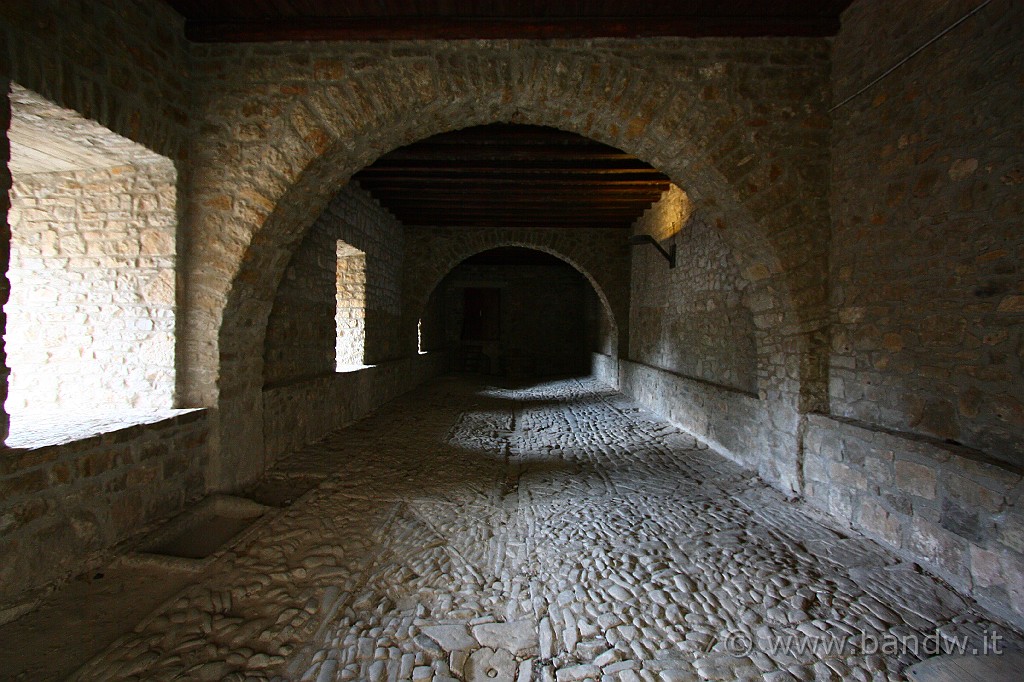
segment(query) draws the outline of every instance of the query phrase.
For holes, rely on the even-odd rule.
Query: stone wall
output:
[[[950,582],[954,587],[975,597],[982,605],[1018,624],[1024,624],[1024,483],[1020,470],[1011,470],[967,448],[864,427],[855,423],[818,415],[809,416],[804,455],[805,494],[812,503]]]
[[[363,366],[365,358],[366,319],[367,313],[367,262],[365,253],[339,240],[337,244],[336,286],[336,369]]]
[[[135,408],[171,408],[174,393],[176,174],[170,162],[59,173],[17,174],[11,196],[12,243],[9,276],[11,288],[5,338],[11,374],[7,410],[114,407]]]
[[[677,266],[671,270],[663,257],[651,246],[633,247],[631,290],[630,358],[638,362],[702,381],[753,393],[757,392],[757,362],[753,316],[746,298],[748,283],[741,275],[734,258],[719,232],[703,214],[695,213],[686,194],[674,186],[634,224],[634,233],[654,236],[667,250],[674,244],[677,249]]]
[[[597,295],[581,274],[566,264],[550,265],[480,265],[465,263],[456,267],[439,286],[444,296],[446,347],[456,348],[456,369],[468,369],[459,352],[462,340],[465,288],[497,288],[500,292],[500,337],[494,348],[484,350],[491,354],[489,368],[478,368],[484,372],[507,374],[511,376],[543,376],[577,374],[588,372],[590,359],[587,342],[591,334],[587,327],[588,297]]]
[[[137,0],[100,0],[84,3],[17,1],[0,3],[0,74],[39,95],[157,153],[176,161],[187,158],[190,97],[188,43],[184,36],[183,19],[166,4]]]
[[[412,389],[429,378],[445,372],[449,366],[449,354],[442,352],[431,352],[400,360],[385,362],[359,370],[335,373],[276,385],[263,390],[264,437],[267,467],[280,456],[323,438],[332,431],[347,425],[369,413],[384,403]]]
[[[178,165],[179,198],[183,197],[189,128],[188,42],[184,39],[182,19],[167,5],[133,0],[102,0],[84,3],[48,2],[0,2],[0,129],[0,210],[0,264],[4,265],[0,298],[6,299],[6,277],[9,248],[8,217],[10,90],[21,86],[90,123],[161,156]],[[5,618],[15,614],[6,606],[25,597],[26,592],[87,568],[96,553],[138,531],[140,525],[180,510],[187,500],[203,493],[207,454],[206,415],[184,421],[141,426],[100,437],[30,451],[6,450],[0,461],[0,529],[0,600]],[[6,432],[7,419],[4,413],[1,429]]]
[[[1024,342],[1024,234],[1019,221],[1024,209],[1024,118],[1024,64],[1020,58],[1024,32],[1024,4],[1010,0],[996,0],[867,91],[835,109],[832,148],[832,235],[830,255],[832,342],[829,364],[831,414],[888,429],[961,443],[1004,462],[1024,465]],[[847,11],[834,46],[833,88],[836,104],[851,95],[879,73],[964,15],[977,3],[914,0],[898,3],[858,2]]]
[[[774,459],[791,458],[796,434],[779,427],[789,416],[787,406],[771,404],[745,392],[702,381],[621,358],[617,364],[619,390],[665,418],[681,429],[693,435],[723,455],[753,471],[762,471]],[[603,361],[599,366],[603,373],[612,369]],[[781,410],[781,416],[773,414],[772,409]]]
[[[10,237],[9,218],[10,198],[9,191],[12,184],[12,180],[8,165],[10,153],[8,134],[11,119],[10,96],[10,82],[0,74],[0,331],[6,330],[6,315],[5,308],[10,292],[8,273],[11,242]],[[0,333],[0,398],[1,404],[6,402],[10,375],[5,342]],[[0,440],[6,440],[9,428],[9,416],[5,408],[0,413]]]
[[[674,186],[633,225],[634,233],[652,235],[668,250],[675,243],[678,263],[674,269],[651,245],[632,248],[630,359],[613,365],[601,359],[596,365],[602,377],[616,371],[614,384],[625,393],[718,450],[723,455],[757,472],[767,481],[787,492],[798,493],[801,487],[800,438],[803,410],[812,405],[793,396],[785,386],[811,378],[795,350],[795,339],[785,334],[785,313],[771,284],[742,274],[735,249],[723,238],[730,227],[725,216],[712,208],[697,207],[686,193]]]
[[[619,362],[617,358],[611,356],[601,352],[591,352],[591,375],[598,380],[611,387],[616,389],[620,389],[619,378]]]
[[[267,327],[264,356],[266,385],[334,372],[338,363],[337,333],[342,307],[339,303],[350,295],[339,290],[339,250],[354,249],[365,254],[361,295],[365,302],[362,321],[365,348],[358,362],[370,364],[398,357],[402,339],[398,335],[401,306],[400,282],[404,258],[404,239],[402,225],[354,182],[341,190],[312,225],[292,258],[277,291]]]
[[[260,387],[263,382],[264,323],[285,268],[309,224],[351,175],[392,149],[446,130],[499,121],[555,126],[623,149],[666,173],[719,226],[742,275],[766,302],[762,309],[767,338],[758,390],[790,410],[778,427],[797,432],[799,411],[824,408],[827,298],[828,41],[815,39],[659,39],[640,41],[462,41],[447,43],[196,45],[192,53],[196,92],[191,217],[197,237],[195,257],[189,264],[189,337],[183,340],[188,398],[199,404],[218,404],[223,434],[222,484],[230,487],[257,474],[247,457],[262,450]],[[617,320],[621,351],[628,317],[628,287],[597,287]],[[786,461],[770,456],[762,472],[785,489],[794,487],[799,467],[792,449]],[[412,288],[422,300],[404,301],[403,337],[413,353],[416,327],[431,286]],[[406,253],[431,264],[439,261],[431,253],[407,247]],[[580,268],[594,280],[606,276],[607,265]],[[627,257],[611,261],[615,277],[629,269]]]
[[[104,553],[116,544],[138,534],[148,524],[175,513],[205,493],[205,468],[208,463],[206,411],[191,411],[161,422],[139,425],[65,444],[29,449],[9,449],[0,460],[0,622],[16,617],[35,592],[61,579],[76,575],[110,557]]]

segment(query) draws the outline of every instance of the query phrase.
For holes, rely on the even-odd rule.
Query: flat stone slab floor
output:
[[[479,680],[899,680],[907,666],[937,653],[981,654],[1022,648],[1020,632],[994,622],[939,581],[782,495],[621,395],[590,379],[569,379],[505,388],[450,378],[439,380],[278,463],[262,484],[320,481],[281,511],[272,515],[159,608],[77,670],[82,680]]]

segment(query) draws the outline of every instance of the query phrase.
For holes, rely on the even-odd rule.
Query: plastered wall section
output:
[[[342,188],[312,225],[292,258],[278,289],[268,323],[264,356],[265,386],[334,372],[337,364],[337,327],[340,314],[347,330],[354,314],[347,302],[358,294],[366,301],[361,321],[365,347],[362,360],[370,364],[397,357],[400,353],[399,320],[401,313],[400,283],[404,256],[404,237],[402,225],[354,182]],[[362,290],[339,289],[339,241],[363,253],[362,272],[356,273],[363,279]]]
[[[176,175],[170,162],[63,173],[39,173],[17,178],[11,194],[12,247],[10,269],[11,295],[6,309],[8,323],[5,338],[9,364],[12,368],[7,411],[107,408],[171,408],[174,394]]]

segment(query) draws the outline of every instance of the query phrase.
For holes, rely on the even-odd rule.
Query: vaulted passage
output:
[[[1019,643],[1024,620],[1024,173],[1023,3],[843,0],[520,3],[447,0],[0,2],[0,647],[6,675],[22,679],[89,679],[356,680],[592,680],[899,679],[936,652],[893,639],[972,636],[971,649]],[[836,650],[836,636],[860,638],[857,651]]]

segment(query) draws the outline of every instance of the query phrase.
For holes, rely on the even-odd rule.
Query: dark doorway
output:
[[[513,379],[578,374],[590,371],[590,351],[596,347],[600,333],[601,303],[592,287],[579,271],[557,257],[537,250],[520,247],[500,247],[479,253],[461,262],[440,282],[424,316],[424,338],[431,348],[449,347],[452,351],[452,367],[454,371],[505,376]]]
[[[502,372],[500,339],[501,331],[501,289],[496,287],[468,287],[463,290],[463,310],[461,340],[459,358],[461,370],[491,374]]]
[[[501,305],[501,289],[494,287],[485,288],[465,288],[463,300],[463,319],[462,340],[474,342],[498,341],[500,337]]]

